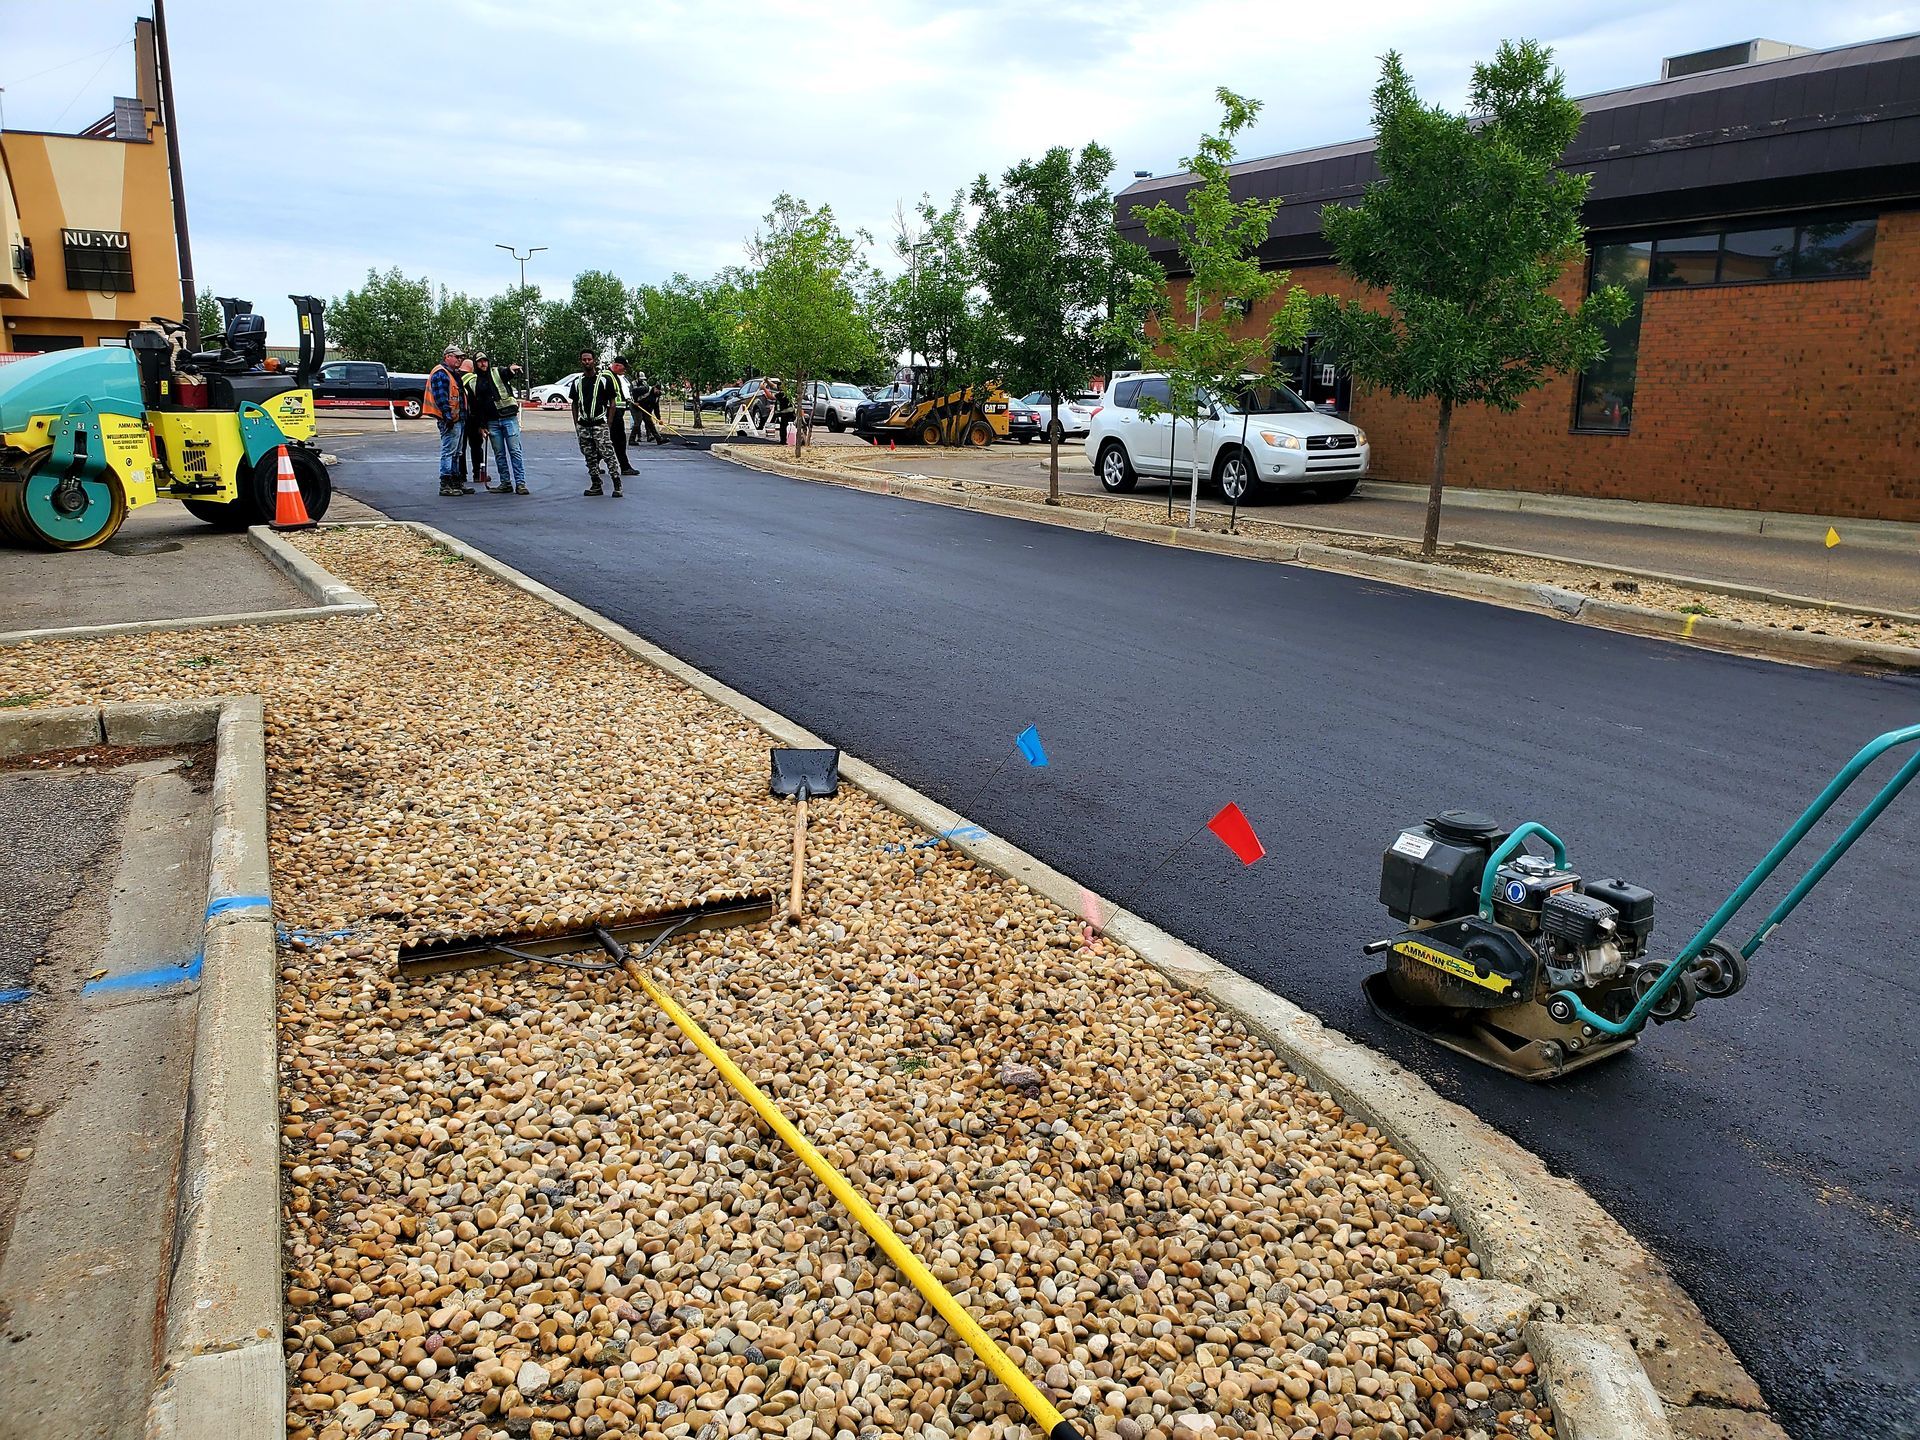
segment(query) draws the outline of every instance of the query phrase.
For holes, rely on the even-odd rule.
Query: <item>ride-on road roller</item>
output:
[[[1920,770],[1920,724],[1882,734],[1857,753],[1699,930],[1669,962],[1649,960],[1655,896],[1651,890],[1620,878],[1586,878],[1571,869],[1563,842],[1536,821],[1508,830],[1477,812],[1446,811],[1400,831],[1384,852],[1379,898],[1403,930],[1364,946],[1365,954],[1386,956],[1387,967],[1363,982],[1370,1005],[1383,1018],[1493,1067],[1528,1080],[1547,1080],[1633,1047],[1645,1023],[1686,1020],[1701,999],[1728,999],[1744,987],[1753,955]],[[1916,749],[1741,946],[1720,939],[1721,932],[1858,777],[1882,754],[1911,745]],[[1529,839],[1551,848],[1551,856],[1528,851]]]
[[[245,301],[221,298],[226,328],[215,349],[186,353],[184,326],[163,319],[129,331],[127,346],[57,351],[0,366],[0,526],[25,545],[61,550],[88,549],[111,539],[130,510],[164,497],[178,499],[199,519],[228,529],[272,522],[275,514],[279,450],[286,449],[310,519],[320,520],[331,498],[331,480],[316,448],[312,376],[325,358],[324,302],[312,296],[291,296],[300,321],[299,362],[293,375],[266,372],[266,321]]]

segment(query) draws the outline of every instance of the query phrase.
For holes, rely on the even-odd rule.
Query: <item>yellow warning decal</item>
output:
[[[1456,977],[1499,993],[1504,993],[1511,988],[1512,982],[1506,977],[1496,974],[1485,976],[1478,975],[1471,963],[1463,959],[1414,941],[1401,941],[1392,946],[1394,952],[1425,963]]]

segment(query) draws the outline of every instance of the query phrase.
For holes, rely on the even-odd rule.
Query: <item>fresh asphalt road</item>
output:
[[[1920,792],[1889,811],[1764,950],[1748,990],[1680,1025],[1651,1028],[1635,1051],[1556,1085],[1533,1086],[1490,1072],[1382,1025],[1361,1002],[1362,944],[1391,928],[1376,898],[1380,853],[1399,827],[1446,807],[1480,808],[1509,824],[1538,818],[1567,840],[1576,869],[1636,879],[1658,892],[1657,937],[1673,948],[1716,906],[1831,775],[1871,736],[1920,719],[1920,684],[1751,661],[1335,575],[1157,547],[761,474],[680,449],[640,451],[626,500],[587,500],[570,436],[529,435],[533,497],[435,497],[431,438],[417,430],[332,440],[342,488],[396,517],[427,519],[656,641],[675,654],[974,818],[1108,896],[1120,896],[1225,800],[1239,801],[1264,838],[1268,858],[1247,870],[1204,835],[1135,896],[1131,908],[1417,1071],[1582,1183],[1667,1261],[1753,1372],[1795,1435],[1920,1436],[1920,1201],[1916,1197],[1915,907],[1920,895]],[[1044,771],[1012,763],[977,802],[971,799],[1028,723],[1037,723],[1053,759]]]

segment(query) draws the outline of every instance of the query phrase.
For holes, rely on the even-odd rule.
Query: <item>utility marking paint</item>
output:
[[[160,990],[199,981],[205,956],[201,951],[185,964],[170,964],[86,983],[82,988],[82,995],[96,995]]]
[[[915,843],[917,848],[930,848],[937,845],[944,839],[958,839],[967,840],[983,838],[988,833],[978,825],[969,824],[942,831],[929,838]]]
[[[210,921],[217,916],[233,910],[266,908],[270,906],[270,897],[266,895],[255,896],[231,896],[218,898],[210,902],[206,909],[205,918]]]
[[[1682,633],[1683,638],[1692,638],[1699,615],[1690,612],[1686,617]]]
[[[28,987],[16,987],[0,991],[0,1005],[21,1003],[31,998],[33,991]]]

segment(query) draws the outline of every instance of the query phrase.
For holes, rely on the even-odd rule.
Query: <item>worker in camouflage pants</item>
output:
[[[577,440],[588,470],[589,484],[584,496],[601,496],[605,494],[601,477],[603,467],[612,484],[612,496],[622,498],[622,475],[611,436],[615,381],[599,369],[597,353],[583,350],[580,355],[581,373],[569,389]]]

